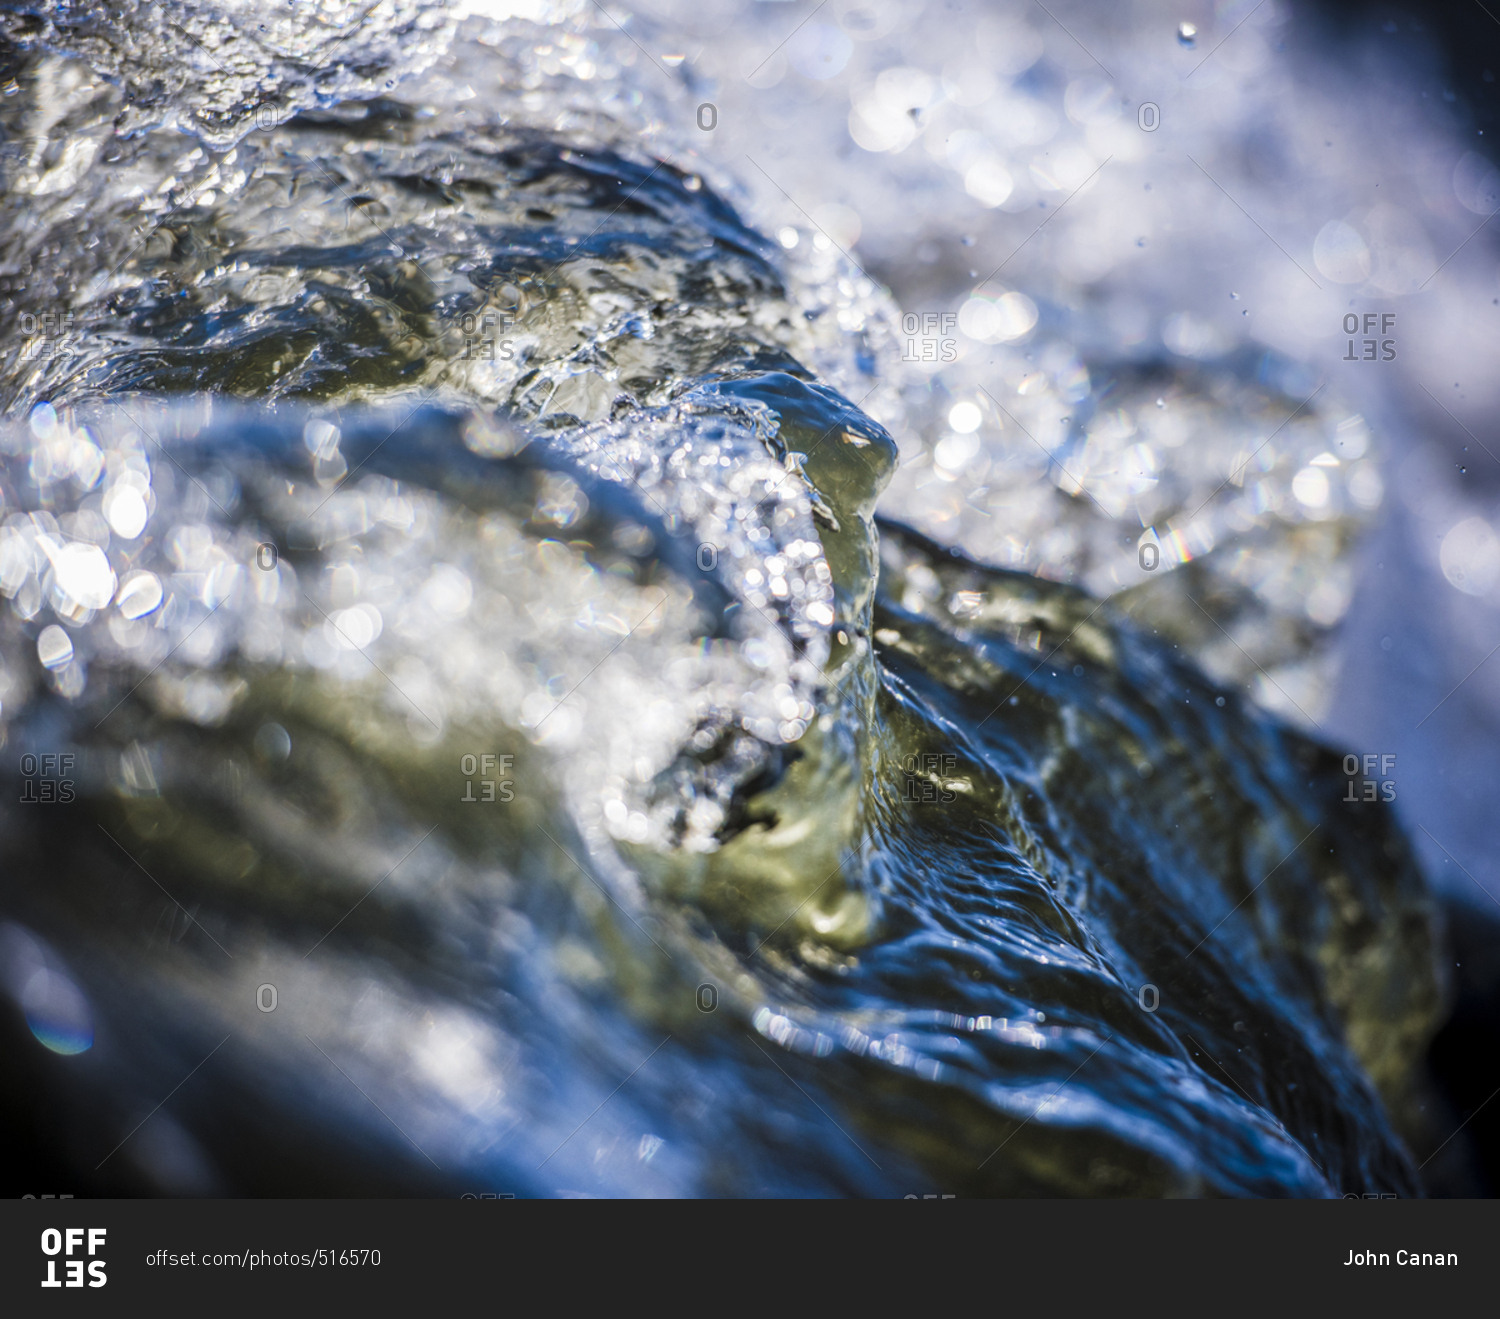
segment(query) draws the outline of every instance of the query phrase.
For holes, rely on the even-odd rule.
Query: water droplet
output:
[[[976,240],[973,235],[964,234],[960,240],[962,245],[968,247],[975,245]]]
[[[75,982],[60,971],[43,968],[35,971],[27,980],[20,997],[27,1023],[36,1039],[52,1052],[65,1056],[86,1052],[94,1043],[94,1027],[89,1002]]]
[[[163,589],[158,578],[148,571],[138,571],[131,574],[121,586],[116,602],[122,616],[130,621],[146,616],[159,607],[163,599]]]
[[[1155,402],[1156,408],[1162,409],[1166,406],[1164,397],[1158,397]]]
[[[1136,245],[1141,248],[1144,248],[1146,245],[1146,239],[1144,237],[1136,239]]]
[[[283,762],[289,757],[292,747],[291,739],[286,729],[278,723],[268,722],[259,728],[254,739],[255,750],[267,760],[274,762]]]
[[[1239,295],[1237,292],[1231,291],[1230,296],[1231,300],[1239,300]]]
[[[33,435],[44,441],[49,440],[56,434],[59,426],[57,415],[51,403],[45,402],[36,405],[29,415],[29,425]]]
[[[1190,49],[1195,47],[1196,43],[1197,30],[1196,25],[1190,22],[1182,22],[1178,25],[1177,34],[1177,39],[1180,45]]]
[[[54,589],[86,609],[97,610],[106,607],[114,597],[117,581],[104,552],[95,545],[82,542],[71,542],[52,555],[53,583]]]
[[[43,666],[49,669],[61,668],[73,659],[74,649],[70,638],[60,626],[53,624],[44,628],[37,640],[38,657]]]
[[[143,493],[136,485],[120,481],[110,487],[103,499],[103,513],[111,528],[117,535],[127,540],[137,538],[144,529],[149,517],[148,507]]]

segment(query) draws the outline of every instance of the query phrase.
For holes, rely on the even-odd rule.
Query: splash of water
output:
[[[1327,1193],[1418,1188],[1396,1127],[1416,1122],[1412,1064],[1440,1005],[1430,908],[1415,865],[1378,805],[1344,804],[1338,761],[1201,674],[1151,631],[1171,619],[1172,597],[1129,611],[1044,577],[985,566],[874,510],[895,469],[901,320],[873,282],[835,257],[795,260],[745,223],[707,170],[638,157],[624,128],[641,115],[600,89],[625,43],[486,23],[395,42],[413,79],[398,97],[365,81],[299,92],[297,117],[250,129],[278,60],[320,60],[321,18],[226,82],[186,79],[113,128],[135,76],[179,41],[53,26],[33,38],[27,76],[98,150],[69,157],[49,119],[15,188],[38,199],[34,222],[3,236],[40,273],[16,305],[67,307],[69,352],[22,358],[2,380],[15,419],[0,439],[0,698],[8,756],[72,756],[74,799],[48,816],[6,805],[7,916],[67,955],[98,1024],[81,1110],[99,1126],[220,1047],[215,1105],[181,1113],[209,1184],[261,1188],[220,1125],[300,1166],[306,1142],[327,1139],[346,1170],[382,1162],[392,1186],[620,1193]],[[1155,473],[1142,434],[1199,438],[1205,458],[1173,498],[1191,503],[1243,441],[1210,421],[1256,414],[1287,391],[1243,371],[1127,375],[1110,421],[1075,354],[1039,368],[1017,356],[996,376],[1011,424],[1044,440],[1032,475],[1106,514],[1065,524],[1067,554],[1083,565]],[[1185,562],[1231,525],[1260,485],[1151,545]],[[990,412],[956,412],[931,461],[951,473]],[[81,200],[97,215],[97,245],[78,260],[69,229]],[[983,326],[1030,312],[999,292]],[[1302,443],[1321,452],[1339,423],[1321,415]]]

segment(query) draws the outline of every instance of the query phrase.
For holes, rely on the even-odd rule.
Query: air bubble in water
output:
[[[1194,48],[1196,44],[1197,29],[1195,24],[1188,22],[1181,22],[1177,30],[1177,37],[1179,44],[1185,48]]]

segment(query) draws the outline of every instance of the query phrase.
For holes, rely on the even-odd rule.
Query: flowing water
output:
[[[1245,430],[1301,402],[1297,372],[1260,361],[1120,364],[1108,403],[1075,352],[1017,352],[986,377],[1015,446],[992,467],[994,536],[940,516],[903,459],[927,413],[902,382],[902,313],[838,251],[762,236],[724,177],[672,150],[655,89],[621,34],[406,4],[346,32],[334,4],[279,13],[140,4],[116,19],[18,5],[7,11],[5,299],[28,336],[0,373],[0,704],[5,750],[3,983],[50,1057],[21,1065],[6,1100],[89,1189],[179,1193],[698,1194],[1417,1194],[1408,1141],[1424,1138],[1419,1058],[1444,998],[1432,901],[1385,804],[1353,790],[1340,758],[1255,704],[1247,671],[1203,676],[1215,639],[1182,616],[1255,619],[1266,654],[1313,665],[1320,609],[1294,581],[1290,608],[1208,576],[1159,592],[1129,501],[1174,480],[1178,505],[1216,502],[1209,532],[1299,565],[1343,555],[1371,497],[1361,418],[1313,407],[1287,450],[1223,491]],[[1322,519],[1272,516],[1307,470],[1324,472]],[[973,427],[959,414],[926,467],[955,473]],[[1193,454],[1160,477],[1144,437]],[[1152,533],[1150,550],[1185,563],[1197,550]]]

